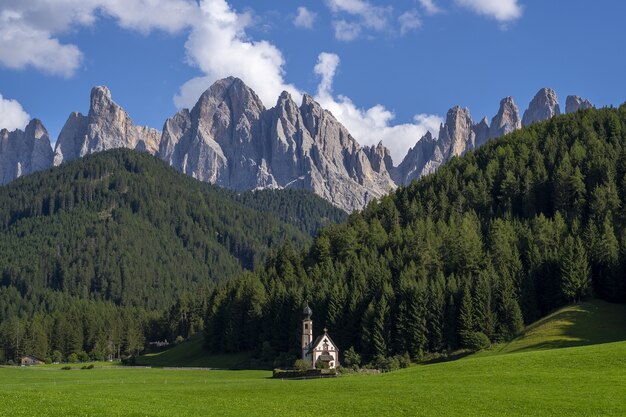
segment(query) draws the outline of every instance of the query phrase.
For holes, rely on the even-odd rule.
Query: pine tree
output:
[[[568,236],[565,241],[561,257],[561,290],[564,296],[572,302],[577,302],[590,293],[590,270],[585,249],[579,237]]]

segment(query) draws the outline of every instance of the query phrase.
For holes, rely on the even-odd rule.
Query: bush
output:
[[[80,360],[78,360],[78,355],[75,353],[73,353],[68,356],[68,362],[72,363],[76,363]]]
[[[177,345],[183,343],[185,339],[180,335],[178,335],[175,340],[175,342]]]
[[[310,362],[304,359],[297,359],[294,363],[293,368],[294,366],[294,369],[301,372],[305,372],[310,369],[312,368]]]
[[[490,340],[484,333],[480,332],[466,332],[462,337],[462,342],[465,347],[472,350],[479,350],[488,348],[491,344]]]
[[[53,363],[59,363],[63,361],[63,355],[59,350],[55,350],[52,355],[52,359]]]
[[[349,349],[344,352],[344,363],[347,367],[351,367],[357,370],[361,363],[361,355],[360,355],[355,351],[354,347],[350,347]]]
[[[64,366],[60,369],[63,370],[70,370],[72,369],[71,366],[67,365],[68,366]]]
[[[92,364],[88,365],[86,365],[81,368],[81,369],[86,370],[94,369],[94,365]]]
[[[48,365],[52,363],[52,359],[50,357],[46,357],[44,361],[46,365],[47,363]]]
[[[82,351],[78,354],[78,358],[80,362],[86,362],[90,361],[91,358],[90,357],[86,352]]]

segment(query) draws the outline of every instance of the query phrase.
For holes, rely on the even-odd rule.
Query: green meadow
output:
[[[320,414],[332,416],[626,416],[626,341],[607,343],[624,335],[621,319],[608,319],[624,311],[623,307],[595,301],[566,308],[531,326],[517,339],[508,344],[452,362],[413,366],[407,369],[386,374],[348,375],[333,379],[296,381],[273,380],[269,371],[237,371],[178,369],[97,367],[91,370],[61,370],[56,367],[0,367],[0,416],[316,416]],[[171,362],[176,356],[164,356]],[[189,348],[198,349],[194,343]]]

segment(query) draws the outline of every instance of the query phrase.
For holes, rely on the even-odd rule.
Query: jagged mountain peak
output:
[[[524,113],[522,120],[522,126],[525,127],[533,123],[549,119],[553,117],[561,114],[557,94],[553,89],[545,87],[538,91],[530,103],[528,108]]]
[[[595,107],[593,105],[589,100],[581,98],[580,96],[570,96],[572,95],[566,97],[566,114],[573,113],[579,110],[584,110]]]

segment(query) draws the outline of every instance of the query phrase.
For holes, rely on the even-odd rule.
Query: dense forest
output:
[[[127,150],[114,150],[93,155],[56,168],[19,179],[0,189],[0,346],[0,356],[13,359],[18,353],[35,352],[42,357],[50,356],[55,349],[66,355],[83,352],[109,353],[123,349],[129,354],[149,336],[158,313],[168,309],[187,293],[201,294],[218,282],[228,280],[263,264],[268,254],[286,242],[299,248],[309,245],[313,235],[323,225],[344,220],[348,215],[311,193],[303,191],[252,192],[241,195],[186,177],[149,155]],[[69,344],[60,344],[62,340],[75,340]]]
[[[443,352],[465,347],[474,349],[513,337],[525,325],[566,303],[594,295],[613,302],[625,302],[626,274],[626,105],[616,109],[589,110],[559,117],[515,132],[449,162],[438,171],[369,205],[363,212],[352,214],[346,224],[324,228],[308,250],[302,251],[288,244],[266,261],[265,267],[219,286],[193,303],[186,299],[183,305],[202,305],[207,315],[178,320],[176,311],[168,317],[182,331],[190,326],[189,320],[202,321],[208,349],[221,352],[255,349],[265,352],[298,354],[301,308],[307,300],[313,310],[316,334],[327,326],[335,342],[344,350],[352,347],[367,360],[406,353],[417,359],[426,352]]]

